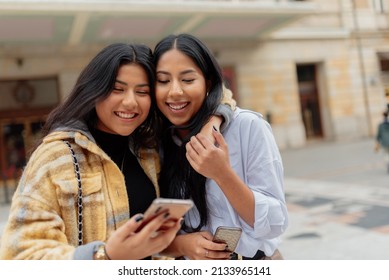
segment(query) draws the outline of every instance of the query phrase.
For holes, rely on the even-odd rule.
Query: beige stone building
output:
[[[82,67],[106,44],[117,41],[145,43],[152,47],[161,38],[171,33],[187,32],[199,36],[211,47],[225,71],[227,81],[233,90],[239,106],[263,113],[272,124],[277,143],[281,149],[305,146],[311,140],[319,141],[366,137],[372,137],[388,101],[389,81],[389,0],[313,0],[309,1],[275,0],[178,0],[163,1],[103,0],[66,1],[0,0],[0,165],[3,178],[17,177],[25,161],[25,153],[35,138],[39,136],[39,128],[47,113],[69,93]]]

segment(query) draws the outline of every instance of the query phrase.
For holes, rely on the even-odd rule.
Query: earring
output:
[[[209,94],[209,93],[207,90],[206,95],[207,98]]]

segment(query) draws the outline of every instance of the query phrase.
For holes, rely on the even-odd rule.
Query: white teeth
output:
[[[117,112],[116,111],[116,115],[117,115],[122,118],[126,119],[130,119],[135,117],[136,114],[134,113],[129,114],[131,113]]]
[[[185,105],[186,107],[188,103],[185,103],[180,105],[168,104],[169,107],[175,110],[179,110],[185,107]]]

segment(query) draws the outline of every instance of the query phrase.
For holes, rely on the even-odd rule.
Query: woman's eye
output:
[[[169,80],[165,80],[159,79],[156,81],[159,83],[165,84],[169,82]]]
[[[145,95],[149,95],[149,92],[147,91],[137,91],[137,94]]]
[[[121,88],[113,88],[113,91],[116,92],[123,92],[123,89]]]
[[[195,80],[193,79],[183,79],[184,82],[189,83],[193,82]]]

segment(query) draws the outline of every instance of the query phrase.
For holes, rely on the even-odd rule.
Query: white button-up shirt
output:
[[[252,257],[259,250],[264,251],[267,256],[271,256],[280,243],[279,236],[286,230],[288,223],[288,217],[283,184],[283,169],[282,160],[270,126],[260,114],[238,108],[234,111],[234,116],[227,128],[222,133],[228,146],[231,166],[247,186],[252,190],[255,200],[255,217],[254,228],[247,224],[237,213],[216,183],[209,178],[206,183],[207,195],[207,205],[210,213],[208,225],[202,229],[214,234],[218,226],[235,226],[243,229],[241,237],[235,252],[246,257]],[[199,216],[196,208],[192,208],[185,218],[187,224],[198,225],[199,221]]]

